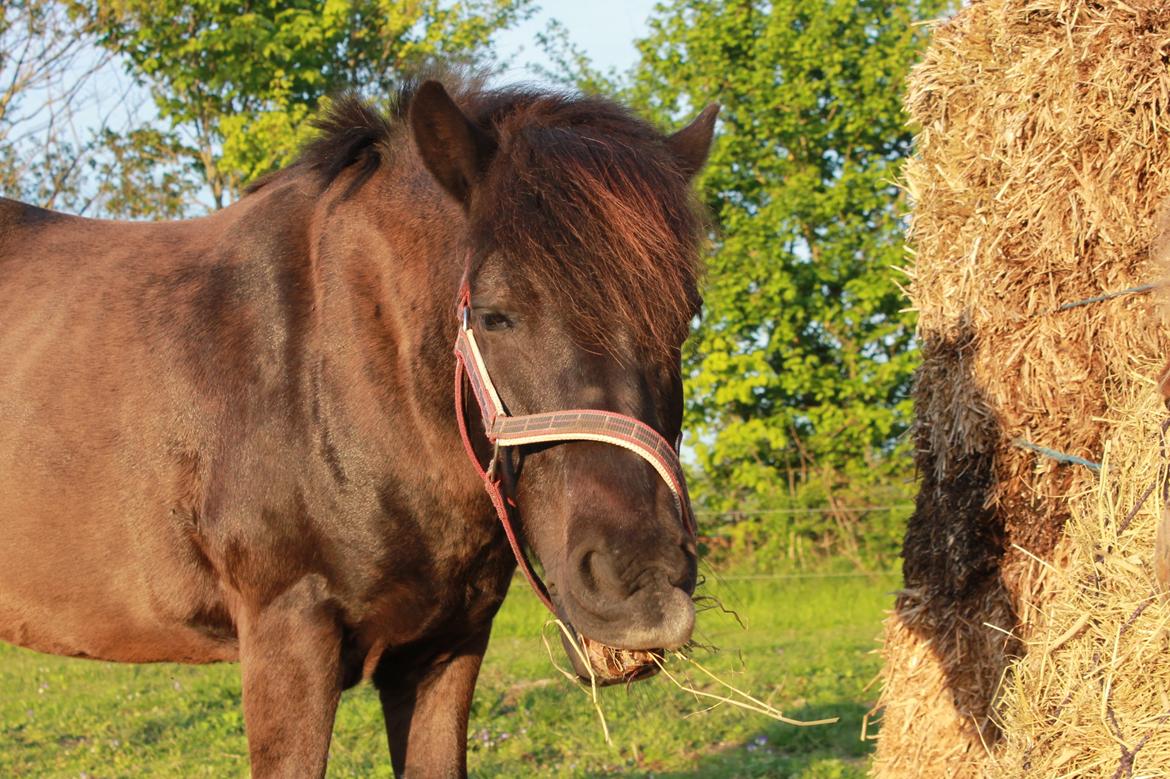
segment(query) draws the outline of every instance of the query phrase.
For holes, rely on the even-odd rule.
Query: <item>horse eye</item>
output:
[[[485,312],[479,316],[481,327],[487,331],[498,331],[511,329],[513,325],[512,321],[507,315],[497,312]]]

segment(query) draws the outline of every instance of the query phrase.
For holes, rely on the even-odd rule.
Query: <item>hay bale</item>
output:
[[[1153,546],[1162,503],[1161,486],[1166,478],[1163,425],[1168,416],[1155,383],[1162,362],[1153,360],[1134,371],[1131,384],[1110,410],[1110,439],[1105,443],[1101,479],[1088,493],[1072,501],[1073,511],[1061,543],[1064,561],[1050,570],[1047,594],[1027,644],[1027,652],[1007,676],[999,716],[1003,739],[992,768],[994,776],[1095,777],[1170,777],[1170,605],[1160,592],[1154,575]]]
[[[1170,4],[1151,0],[976,0],[936,29],[930,48],[910,79],[907,108],[920,130],[916,157],[907,165],[906,182],[914,207],[909,238],[915,256],[909,293],[918,315],[923,359],[915,387],[917,464],[923,482],[903,547],[905,587],[886,626],[882,729],[874,768],[878,776],[905,776],[932,764],[940,775],[981,776],[995,764],[1000,730],[992,716],[995,693],[1013,658],[1026,653],[1034,626],[1052,599],[1052,567],[1070,510],[1069,498],[1097,488],[1097,475],[1086,467],[1064,464],[1017,445],[1026,442],[1098,462],[1115,422],[1106,401],[1149,375],[1139,372],[1166,354],[1148,291],[1095,300],[1147,284],[1154,274],[1147,253],[1157,231],[1156,208],[1170,193]]]

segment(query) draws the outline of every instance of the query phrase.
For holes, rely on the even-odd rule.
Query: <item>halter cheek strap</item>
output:
[[[684,529],[692,538],[698,533],[676,449],[651,427],[632,417],[612,412],[591,409],[567,410],[516,416],[508,414],[492,382],[471,328],[469,287],[466,278],[461,289],[458,310],[460,327],[455,346],[455,409],[459,430],[467,454],[479,475],[498,515],[518,564],[533,590],[549,610],[556,613],[547,589],[533,569],[524,553],[515,530],[497,471],[498,454],[501,447],[563,441],[595,441],[619,446],[639,456],[651,465],[670,489]],[[486,438],[496,449],[487,467],[481,465],[472,445],[465,413],[464,384],[470,387],[481,413]]]

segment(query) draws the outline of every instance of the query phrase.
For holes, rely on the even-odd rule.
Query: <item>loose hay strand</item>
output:
[[[552,648],[547,639],[546,630],[542,629],[542,639],[554,667],[579,688],[584,690],[589,694],[603,731],[604,738],[607,745],[612,745],[609,729],[600,701],[596,677],[591,662],[571,630],[559,618],[545,623],[545,629],[551,624],[555,624],[560,630],[590,674],[590,687],[586,690],[577,675],[569,672],[564,669],[556,662]]]
[[[763,715],[786,724],[802,727],[806,727],[833,724],[839,721],[838,717],[809,721],[798,720],[785,716],[782,712],[763,701],[748,694],[721,679],[692,658],[680,652],[671,652],[670,657],[689,664],[738,697],[724,696],[698,689],[681,681],[667,669],[663,658],[654,655],[655,662],[661,673],[681,690],[692,695],[717,701],[717,705],[726,704]]]
[[[800,727],[810,727],[839,723],[839,717],[805,721],[788,717],[770,704],[730,684],[694,659],[680,651],[672,651],[669,656],[676,661],[692,666],[732,695],[722,695],[699,689],[693,685],[682,681],[666,667],[666,657],[654,652],[648,654],[661,673],[683,692],[692,695],[698,701],[702,699],[712,700],[716,702],[697,712],[690,712],[685,717],[707,712],[725,704],[763,715],[779,722]],[[601,704],[597,679],[588,653],[569,626],[558,618],[545,623],[541,638],[554,668],[589,696],[600,722],[606,743],[613,745],[606,718]],[[590,683],[587,688],[576,674],[563,668],[556,660],[554,651],[548,639],[547,628],[555,624],[590,675]]]

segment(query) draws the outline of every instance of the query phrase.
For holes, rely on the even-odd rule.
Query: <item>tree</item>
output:
[[[85,38],[61,5],[33,0],[0,0],[0,192],[51,207],[57,205],[76,206],[82,198],[82,180],[93,149],[92,136],[74,121],[87,95],[83,94],[93,75],[105,65],[101,58],[89,58]]]
[[[910,469],[909,459],[890,457],[909,421],[908,391],[915,362],[912,314],[906,313],[893,268],[903,263],[903,204],[897,184],[900,163],[910,151],[912,138],[901,109],[902,84],[929,31],[921,23],[947,9],[947,0],[811,0],[807,2],[766,2],[762,0],[674,0],[658,5],[630,87],[633,100],[668,123],[714,100],[723,104],[720,133],[701,184],[715,222],[704,316],[684,355],[689,369],[688,423],[698,463],[705,477],[696,487],[708,504],[718,508],[764,503],[811,485],[826,499],[836,480],[871,481]]]
[[[385,98],[405,73],[436,59],[475,66],[491,59],[487,47],[494,33],[526,17],[532,0],[267,0],[87,0],[75,7],[108,50],[123,58],[132,75],[150,89],[162,127],[140,138],[174,153],[170,176],[192,171],[215,209],[235,199],[249,181],[288,162],[311,130],[307,122],[328,95],[349,89]],[[130,138],[129,149],[141,148]]]
[[[0,193],[45,207],[85,214],[116,217],[179,216],[193,191],[189,180],[161,167],[160,161],[174,158],[174,148],[158,133],[149,129],[125,131],[142,99],[131,84],[120,83],[111,54],[101,49],[83,21],[75,16],[63,0],[0,0]]]

